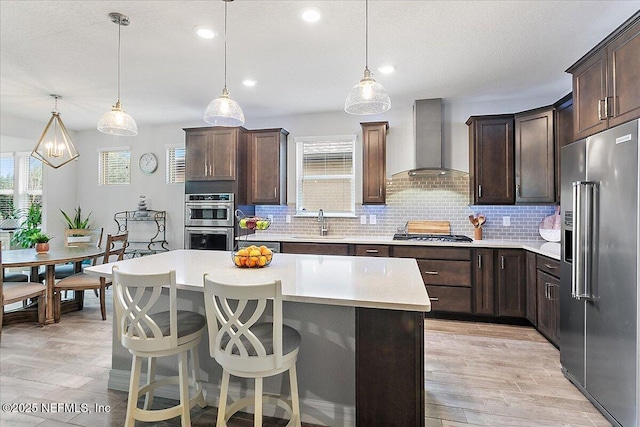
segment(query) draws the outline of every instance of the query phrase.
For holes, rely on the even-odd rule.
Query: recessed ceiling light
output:
[[[249,79],[247,79],[242,82],[244,86],[251,87],[255,86],[257,83],[257,81]]]
[[[304,21],[312,23],[316,22],[320,20],[321,16],[320,10],[316,8],[310,8],[304,10],[301,16]]]
[[[394,72],[395,70],[395,66],[391,65],[383,65],[379,67],[378,66],[378,71],[383,74],[389,74]]]
[[[210,28],[203,26],[197,26],[192,30],[200,37],[206,39],[212,39],[216,37],[217,37],[218,33]]]

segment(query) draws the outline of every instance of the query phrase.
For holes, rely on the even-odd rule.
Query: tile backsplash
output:
[[[544,205],[518,206],[470,206],[468,192],[469,180],[468,175],[458,176],[412,177],[397,175],[387,181],[387,204],[382,206],[366,205],[356,205],[356,218],[326,218],[329,229],[329,235],[352,236],[358,235],[391,236],[409,220],[450,220],[452,234],[463,234],[473,237],[473,227],[469,221],[469,215],[483,213],[487,219],[483,227],[483,238],[505,240],[542,240],[538,232],[539,224],[545,217],[554,213],[556,206]],[[273,216],[273,223],[269,229],[257,233],[274,234],[298,234],[309,235],[319,233],[319,224],[316,218],[295,217],[295,205],[281,206],[273,206],[261,205],[256,207],[256,215],[264,217]],[[367,217],[367,225],[360,224],[360,218],[363,214]],[[509,217],[510,226],[503,226],[503,217]],[[376,216],[376,224],[370,224],[371,214]],[[286,215],[291,215],[291,223],[286,223]]]

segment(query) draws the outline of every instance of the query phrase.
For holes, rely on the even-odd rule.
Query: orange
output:
[[[272,253],[270,249],[265,246],[262,246],[260,247],[261,255],[268,255]]]
[[[265,266],[267,261],[267,257],[265,256],[260,256],[259,259],[259,266]]]
[[[256,248],[250,251],[249,256],[254,257],[259,257],[261,254],[260,250]]]
[[[272,255],[273,257],[272,253],[270,253],[266,255],[267,262],[270,262],[272,259]]]
[[[236,255],[234,258],[234,261],[235,265],[240,266],[242,265],[241,260],[241,258],[240,257]]]
[[[244,248],[246,249],[242,249],[238,250],[237,255],[240,256],[248,256],[249,254],[249,253],[248,249]]]

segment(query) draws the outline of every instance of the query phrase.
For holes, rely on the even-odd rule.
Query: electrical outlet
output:
[[[376,215],[372,215],[374,214],[370,215],[369,220],[371,221],[369,221],[371,225],[375,225],[377,222],[377,220]]]
[[[508,216],[503,216],[503,220],[502,225],[505,227],[509,227],[510,225],[510,217]]]
[[[286,215],[286,223],[291,223],[291,215]]]
[[[366,225],[367,222],[366,215],[361,215],[360,218],[360,224],[365,225]]]
[[[272,223],[276,222],[274,220],[274,216],[272,215],[268,215],[267,217],[270,222]]]

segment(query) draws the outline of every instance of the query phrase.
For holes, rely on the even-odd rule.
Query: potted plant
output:
[[[73,218],[72,218],[65,212],[61,209],[59,209],[67,223],[67,225],[70,230],[83,229],[90,229],[90,223],[89,223],[91,212],[83,219],[82,216],[81,208],[79,205],[75,210],[75,214]],[[69,243],[74,242],[90,242],[91,237],[84,234],[78,233],[77,235],[71,234],[67,239]]]
[[[32,238],[41,232],[40,226],[42,221],[42,210],[40,204],[31,204],[28,209],[20,209],[19,211],[22,221],[19,229],[16,230],[12,238],[12,242],[24,248],[31,248],[35,243]]]
[[[49,242],[52,238],[50,236],[41,232],[39,232],[33,236],[32,235],[32,240],[35,245],[35,249],[37,253],[45,253],[49,251]]]

